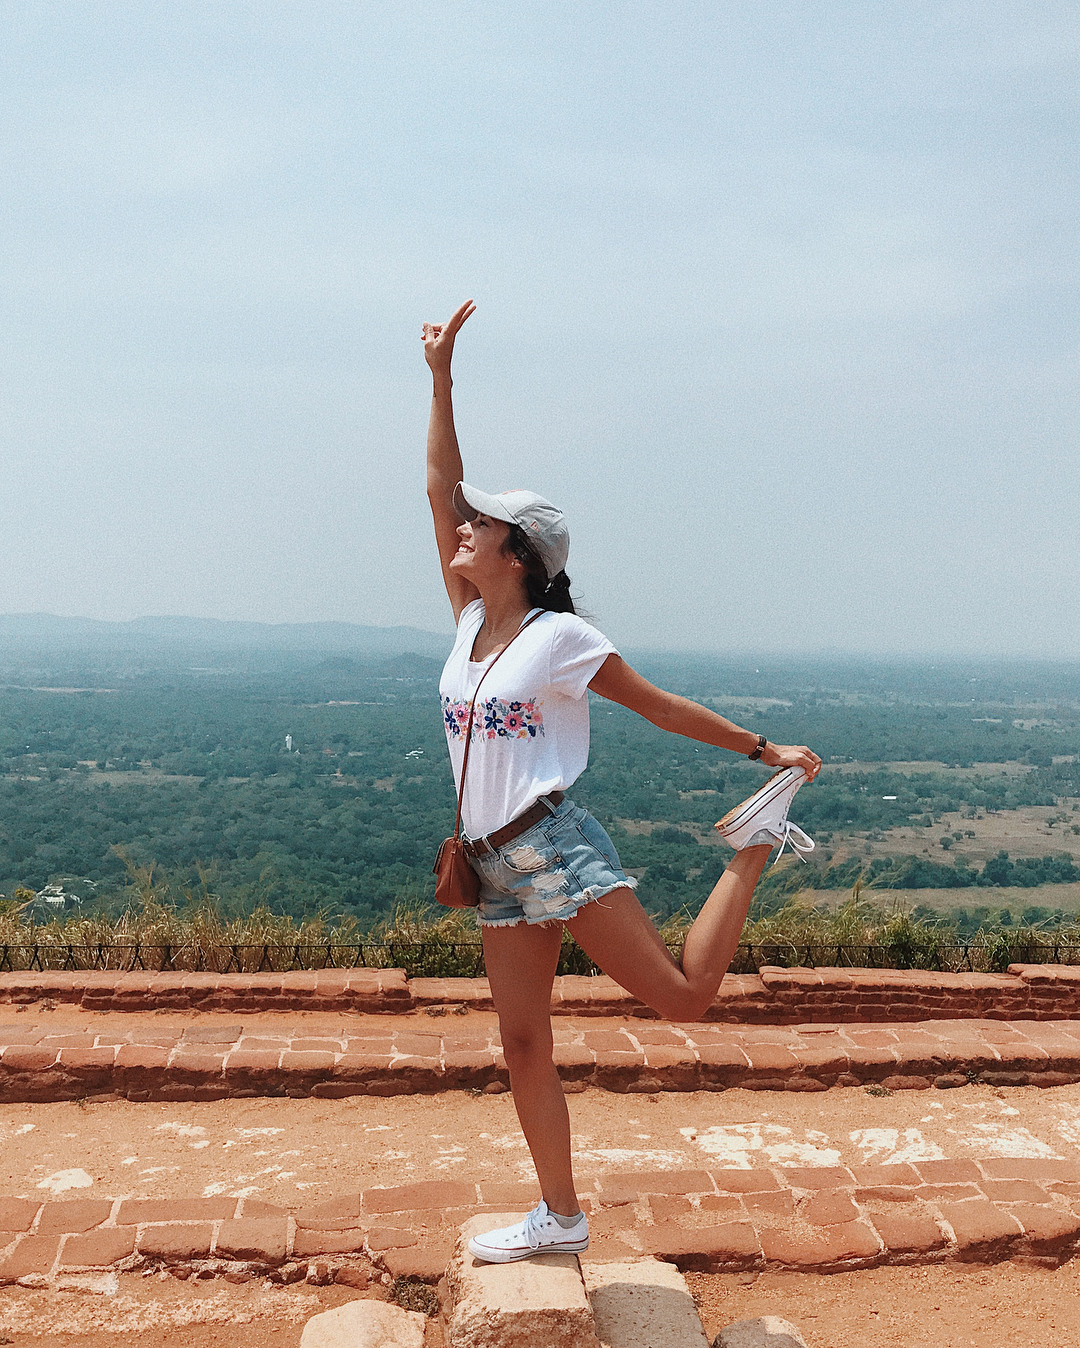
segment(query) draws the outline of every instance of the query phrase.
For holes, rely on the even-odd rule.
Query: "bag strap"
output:
[[[455,823],[452,837],[459,838],[460,832],[464,787],[471,743],[471,733],[473,725],[476,702],[481,685],[494,666],[514,641],[538,618],[547,610],[541,609],[528,618],[489,664],[479,679],[471,701],[465,743],[461,776],[459,785]]]

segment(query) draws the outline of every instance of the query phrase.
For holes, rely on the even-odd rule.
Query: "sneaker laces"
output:
[[[790,845],[792,851],[806,864],[806,854],[816,849],[816,843],[798,826],[793,824],[785,818],[780,829],[780,837],[781,845],[773,862],[774,867],[778,862],[785,849]]]
[[[539,1205],[528,1213],[524,1221],[524,1237],[530,1249],[537,1249],[542,1243],[542,1225],[548,1214],[548,1209],[545,1202],[541,1201]]]

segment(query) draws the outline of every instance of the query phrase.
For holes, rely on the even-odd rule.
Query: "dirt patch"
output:
[[[1077,1307],[1080,1296],[1080,1266],[1074,1261],[1052,1270],[1007,1262],[989,1268],[957,1265],[882,1268],[841,1274],[686,1275],[710,1339],[727,1323],[768,1314],[778,1315],[799,1326],[810,1348],[864,1348],[868,1345],[894,1345],[909,1348],[1073,1348],[1077,1341]]]
[[[960,859],[978,867],[1002,849],[1014,857],[1034,857],[1066,853],[1080,859],[1080,809],[1073,810],[1079,802],[1069,797],[1060,805],[1027,807],[993,813],[979,810],[973,819],[960,812],[947,812],[931,827],[904,825],[883,831],[837,836],[833,859],[925,854],[934,860],[947,865]],[[1001,893],[995,890],[968,890],[972,894]],[[950,849],[941,847],[941,839],[947,836],[950,840]],[[1064,890],[1075,886],[1045,886],[1053,890]],[[1012,889],[1009,896],[1028,893]]]
[[[39,1290],[11,1287],[0,1290],[0,1336],[17,1345],[47,1341],[51,1348],[209,1348],[214,1344],[232,1348],[294,1348],[298,1345],[303,1326],[312,1315],[357,1298],[355,1290],[333,1286],[317,1287],[302,1283],[290,1288],[273,1288],[258,1284],[230,1284],[218,1278],[202,1283],[180,1282],[167,1275],[144,1277],[132,1274],[99,1278],[103,1290],[95,1292],[76,1288]]]

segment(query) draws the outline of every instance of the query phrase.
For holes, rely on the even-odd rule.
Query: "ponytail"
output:
[[[533,547],[524,529],[516,525],[510,525],[506,547],[525,566],[527,596],[530,607],[556,612],[577,613],[570,593],[571,581],[564,569],[549,579],[543,563]]]

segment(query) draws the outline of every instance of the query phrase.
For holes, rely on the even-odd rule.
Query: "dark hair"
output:
[[[544,565],[523,528],[517,525],[510,525],[506,545],[507,549],[522,563],[526,570],[527,595],[530,606],[556,612],[577,613],[570,593],[571,581],[564,569],[549,580]]]

